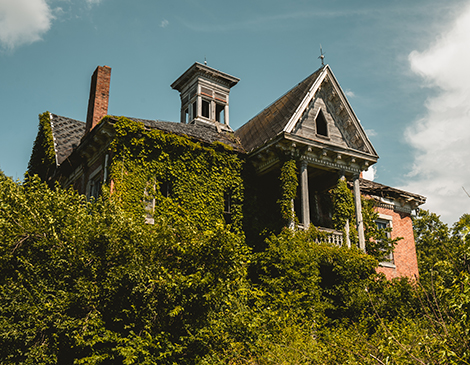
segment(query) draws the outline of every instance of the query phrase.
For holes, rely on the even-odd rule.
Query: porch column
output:
[[[365,252],[366,251],[365,247],[364,224],[363,225],[362,211],[361,196],[359,182],[359,176],[354,178],[354,185],[353,185],[355,205],[356,215],[357,228],[359,241],[359,248]]]
[[[307,161],[303,160],[301,163],[300,175],[301,191],[301,200],[302,222],[304,228],[308,228],[310,223],[309,198],[308,183],[308,176]]]

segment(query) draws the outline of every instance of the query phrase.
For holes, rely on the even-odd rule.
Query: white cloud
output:
[[[53,16],[51,10],[45,0],[0,0],[0,44],[3,48],[12,49],[20,45],[32,43],[41,39],[42,35],[50,29]]]
[[[470,46],[470,5],[457,18],[447,31],[437,37],[434,43],[422,52],[413,51],[409,56],[412,71],[423,77],[427,86],[437,89],[437,93],[425,101],[426,112],[423,118],[415,121],[405,132],[406,139],[415,149],[413,167],[409,176],[410,181],[406,189],[427,196],[428,202],[425,207],[441,215],[444,221],[452,223],[464,213],[469,212],[470,200],[461,187],[470,188]]]
[[[345,94],[346,96],[351,98],[355,97],[355,96],[354,92],[348,89],[345,91]]]
[[[362,177],[365,179],[372,181],[374,181],[376,173],[376,168],[375,166],[371,166],[367,169],[369,170],[364,171]]]
[[[160,27],[164,28],[168,26],[169,25],[169,21],[165,19],[161,22]]]

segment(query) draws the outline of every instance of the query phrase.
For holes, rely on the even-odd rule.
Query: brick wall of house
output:
[[[388,279],[404,276],[411,278],[417,278],[419,274],[418,269],[418,265],[411,216],[407,213],[396,212],[392,210],[380,207],[376,210],[381,214],[392,216],[392,224],[393,228],[392,233],[392,238],[403,237],[397,244],[394,251],[394,260],[395,268],[382,266],[378,267],[377,271],[385,274]]]

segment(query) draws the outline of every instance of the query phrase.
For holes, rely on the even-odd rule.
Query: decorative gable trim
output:
[[[289,133],[295,133],[295,129],[305,112],[309,107],[316,94],[320,89],[323,82],[330,82],[332,87],[331,99],[338,97],[340,106],[339,110],[336,114],[342,115],[346,114],[344,119],[353,124],[354,134],[354,138],[362,144],[363,142],[364,149],[363,151],[372,156],[378,158],[378,155],[367,136],[359,120],[353,110],[343,91],[328,64],[326,65],[304,98],[295,112],[291,117],[282,132]]]
[[[297,122],[300,118],[310,102],[310,101],[314,96],[327,74],[327,71],[330,67],[326,65],[319,76],[315,81],[310,89],[294,113],[289,120],[284,129],[283,132],[291,133]]]

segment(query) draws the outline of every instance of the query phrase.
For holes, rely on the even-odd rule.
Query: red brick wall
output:
[[[394,258],[395,268],[379,266],[377,271],[385,274],[388,279],[404,276],[411,278],[417,278],[419,274],[415,244],[413,232],[412,221],[410,214],[397,212],[384,208],[378,207],[377,211],[382,214],[392,216],[392,224],[393,228],[391,233],[392,238],[403,237],[403,239],[398,241],[394,251]]]

